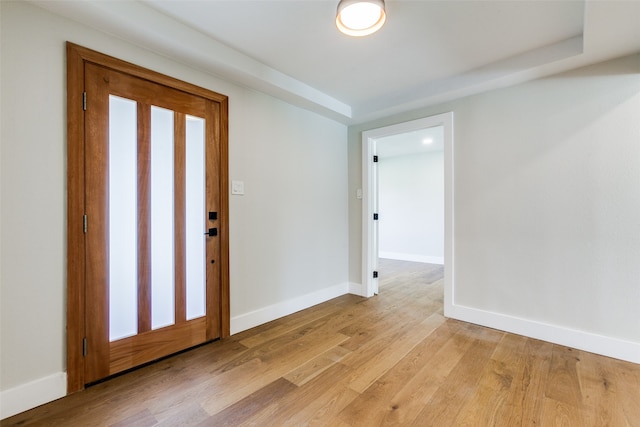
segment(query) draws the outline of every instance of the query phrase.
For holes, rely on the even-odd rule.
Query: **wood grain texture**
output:
[[[151,106],[137,102],[137,140],[138,144],[137,151],[137,220],[138,256],[137,269],[138,323],[137,330],[139,334],[151,330],[152,324],[151,265],[152,240],[151,231],[151,121]]]
[[[186,161],[186,114],[174,111],[174,239],[175,297],[175,315],[176,323],[180,323],[186,321],[186,235],[185,231],[186,225],[186,197],[185,193],[186,181],[185,163]]]
[[[177,89],[187,93],[191,93],[217,102],[224,103],[228,100],[227,96],[203,88],[138,66],[134,64],[98,52],[70,42],[67,42],[68,49],[73,49],[82,58],[86,61],[103,65],[109,68],[147,80],[154,81],[163,85]]]
[[[137,366],[203,343],[206,339],[205,318],[201,317],[190,321],[151,331],[147,331],[128,338],[121,339],[110,343],[109,375],[116,374],[133,366]]]
[[[380,272],[385,278],[378,297],[367,299],[346,295],[292,315],[124,374],[65,398],[2,421],[1,426],[28,425],[103,426],[130,425],[155,426],[469,426],[612,426],[640,426],[640,366],[630,363],[453,320],[446,320],[441,317],[442,279],[435,272],[438,266],[382,260]]]
[[[85,165],[87,172],[85,178],[85,204],[84,209],[89,222],[85,236],[86,252],[83,257],[86,274],[82,281],[73,285],[82,288],[86,306],[82,324],[87,342],[87,354],[84,360],[84,384],[96,381],[109,375],[109,285],[110,279],[108,242],[109,226],[107,215],[109,210],[108,189],[109,163],[109,152],[108,148],[109,130],[108,122],[104,118],[109,116],[109,73],[106,69],[88,63],[85,67],[85,88],[88,99],[92,100],[85,114],[85,122],[96,124],[85,129]]]
[[[219,106],[219,112],[220,118],[218,132],[220,166],[219,195],[220,199],[219,222],[219,234],[220,244],[219,253],[217,262],[220,269],[220,331],[222,339],[230,336],[230,303],[229,284],[230,282],[229,261],[229,171],[228,159],[229,159],[228,146],[229,142],[228,131],[229,114],[228,111],[228,99],[226,96],[217,98]]]
[[[220,193],[229,191],[220,187],[220,169],[221,165],[220,152],[220,109],[217,103],[206,101],[205,108],[207,120],[205,126],[205,140],[204,153],[206,165],[206,177],[205,212],[203,212],[203,231],[211,227],[218,229],[220,224],[218,220],[208,220],[208,212],[220,212]],[[207,315],[208,320],[207,329],[207,340],[221,338],[221,289],[220,246],[220,236],[205,237],[206,247],[206,258],[205,262],[206,274],[206,313],[215,313],[215,315]]]
[[[84,362],[83,358],[84,318],[85,309],[84,290],[77,285],[85,281],[84,261],[85,247],[83,227],[85,185],[84,181],[85,171],[84,159],[85,155],[84,144],[84,113],[82,103],[84,65],[82,57],[71,45],[67,44],[66,49],[67,71],[67,225],[67,251],[66,262],[67,284],[67,310],[66,314],[67,352],[66,360],[67,370],[67,392],[71,393],[84,388]]]

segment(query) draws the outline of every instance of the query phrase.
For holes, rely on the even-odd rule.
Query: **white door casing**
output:
[[[454,272],[454,249],[453,244],[454,220],[453,137],[453,111],[433,116],[366,131],[362,135],[362,182],[363,186],[362,231],[362,296],[371,297],[378,293],[378,279],[373,277],[373,272],[377,271],[378,257],[378,229],[377,222],[373,218],[373,214],[377,213],[378,195],[378,179],[377,164],[372,160],[377,153],[376,140],[380,138],[437,126],[444,126],[444,172],[445,190],[444,223],[444,311],[446,316],[453,304]]]

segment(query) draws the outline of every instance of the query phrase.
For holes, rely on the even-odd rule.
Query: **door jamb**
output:
[[[363,187],[362,220],[362,296],[370,297],[377,293],[377,283],[378,279],[373,277],[373,272],[377,267],[377,247],[374,251],[375,234],[377,230],[373,218],[378,191],[377,183],[375,178],[373,157],[376,153],[375,148],[375,139],[437,126],[444,126],[444,180],[445,186],[444,225],[444,313],[447,317],[453,305],[454,287],[454,213],[453,142],[453,111],[402,123],[369,130],[362,133],[362,183]]]
[[[229,227],[228,214],[229,210],[228,189],[228,97],[214,92],[100,53],[67,41],[66,47],[67,69],[67,277],[67,345],[67,394],[84,389],[84,371],[83,342],[85,335],[85,245],[85,237],[83,229],[85,209],[85,168],[84,164],[85,154],[84,146],[85,134],[83,101],[84,85],[84,62],[91,62],[217,102],[220,106],[220,119],[217,124],[220,146],[220,200],[219,225],[221,282],[220,287],[220,311],[221,339],[230,336],[229,269]]]

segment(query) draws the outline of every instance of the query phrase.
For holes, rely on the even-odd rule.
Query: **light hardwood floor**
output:
[[[306,425],[347,426],[405,425],[427,426],[640,426],[640,366],[524,337],[442,318],[442,266],[382,260],[380,295],[370,299],[346,295],[231,337],[152,364],[4,421],[1,426],[24,425],[79,426],[301,426]]]

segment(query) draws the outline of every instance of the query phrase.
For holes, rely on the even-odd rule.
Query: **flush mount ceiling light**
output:
[[[336,25],[342,33],[352,36],[364,36],[372,34],[381,28],[385,24],[386,17],[384,0],[341,0],[337,8]]]

